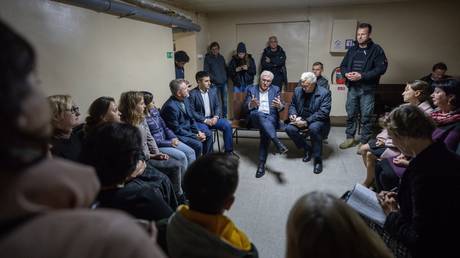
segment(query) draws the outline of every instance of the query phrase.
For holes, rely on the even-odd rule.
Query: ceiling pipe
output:
[[[188,31],[198,31],[202,30],[200,26],[189,21],[175,17],[147,10],[134,6],[116,1],[110,0],[52,0],[55,1],[93,10],[99,12],[107,13],[118,16],[121,18],[127,17],[128,18],[139,20],[156,24],[165,25],[174,28],[179,28]]]
[[[150,0],[120,0],[120,1],[140,7],[140,8],[154,10],[152,11],[157,12],[175,17],[192,22],[192,19],[184,14],[180,12],[163,6],[159,4],[155,3]]]

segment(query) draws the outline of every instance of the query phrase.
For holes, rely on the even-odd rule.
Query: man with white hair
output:
[[[317,87],[315,74],[311,72],[306,72],[301,75],[300,83],[301,87],[296,88],[288,111],[290,122],[285,130],[288,135],[294,142],[297,148],[304,150],[303,162],[309,162],[313,156],[314,162],[314,167],[313,172],[317,174],[321,173],[323,168],[322,163],[322,142],[329,132],[330,126],[330,120],[329,116],[331,108],[331,94],[329,90],[323,87]],[[311,141],[311,145],[308,144],[303,134],[305,133],[309,134]]]
[[[256,177],[259,178],[265,174],[265,165],[268,154],[268,148],[270,144],[270,141],[273,141],[279,153],[283,154],[287,152],[288,148],[276,137],[276,129],[279,128],[279,112],[284,109],[284,105],[280,99],[280,88],[277,86],[271,85],[274,75],[269,71],[263,71],[260,76],[259,85],[254,85],[248,88],[246,98],[243,107],[249,114],[249,123],[250,127],[258,128],[260,131],[259,162]]]

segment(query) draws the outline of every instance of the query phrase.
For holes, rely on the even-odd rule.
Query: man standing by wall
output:
[[[380,76],[386,72],[388,63],[383,49],[378,45],[374,43],[370,37],[372,30],[372,25],[365,23],[360,23],[357,29],[356,38],[357,44],[349,49],[341,64],[341,73],[346,79],[346,83],[348,90],[346,105],[347,119],[346,140],[338,146],[342,149],[353,147],[357,143],[354,138],[357,126],[358,114],[360,114],[362,127],[360,141],[358,148],[363,144],[367,143],[372,133],[372,127],[375,98],[375,89],[379,82]]]
[[[262,71],[268,71],[272,72],[274,76],[272,84],[281,88],[283,87],[283,83],[287,85],[287,72],[285,64],[286,62],[286,55],[282,47],[278,45],[278,41],[276,36],[271,36],[268,40],[268,46],[264,49],[261,60],[261,67]]]
[[[211,78],[212,87],[217,89],[220,98],[222,110],[222,118],[227,118],[227,72],[226,63],[224,57],[219,53],[220,47],[217,42],[211,42],[209,49],[210,50],[208,54],[206,54],[204,62],[204,70],[210,74]]]
[[[324,88],[329,90],[330,88],[328,80],[324,77],[323,78],[322,73],[324,70],[323,64],[320,62],[314,62],[312,66],[312,71],[316,77],[316,85]]]
[[[189,62],[189,57],[186,52],[181,50],[182,51],[179,51],[175,52],[174,58],[175,60],[175,73],[176,79],[183,79],[185,78],[185,74],[184,65]]]

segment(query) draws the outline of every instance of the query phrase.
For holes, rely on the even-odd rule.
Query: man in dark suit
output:
[[[330,126],[330,120],[329,116],[331,108],[331,94],[329,90],[323,87],[317,87],[315,74],[311,72],[302,73],[301,80],[301,87],[296,87],[289,109],[289,118],[291,122],[285,129],[287,134],[294,142],[298,148],[304,150],[303,162],[307,162],[314,158],[314,168],[313,172],[317,174],[321,173],[323,168],[321,155],[322,151],[322,142],[329,132]],[[310,136],[311,142],[311,147],[307,142],[303,134],[306,133]]]
[[[243,107],[249,114],[249,126],[260,129],[259,161],[256,177],[259,178],[265,174],[265,165],[268,153],[268,148],[271,140],[274,143],[279,153],[283,154],[288,151],[287,147],[276,137],[276,129],[279,128],[279,112],[284,109],[284,105],[280,99],[280,89],[278,86],[272,85],[273,75],[270,71],[264,71],[261,73],[259,85],[255,85],[248,88],[246,98]]]
[[[169,85],[172,95],[164,104],[161,110],[161,115],[167,126],[169,128],[174,132],[181,142],[186,144],[195,150],[197,159],[201,154],[205,154],[212,151],[212,133],[207,134],[203,132],[199,131],[193,116],[189,100],[188,99],[189,95],[187,82],[182,79],[171,80]]]
[[[224,140],[224,148],[226,153],[237,155],[233,153],[233,146],[232,129],[228,120],[220,118],[221,116],[221,109],[217,93],[215,88],[210,88],[211,84],[210,75],[207,71],[201,71],[196,74],[196,79],[198,86],[190,92],[190,102],[191,104],[193,117],[197,124],[199,130],[207,134],[211,134],[210,129],[216,129],[223,132]]]

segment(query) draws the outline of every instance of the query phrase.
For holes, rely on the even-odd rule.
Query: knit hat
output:
[[[242,42],[240,42],[237,47],[237,53],[246,53],[246,47],[244,43]]]

